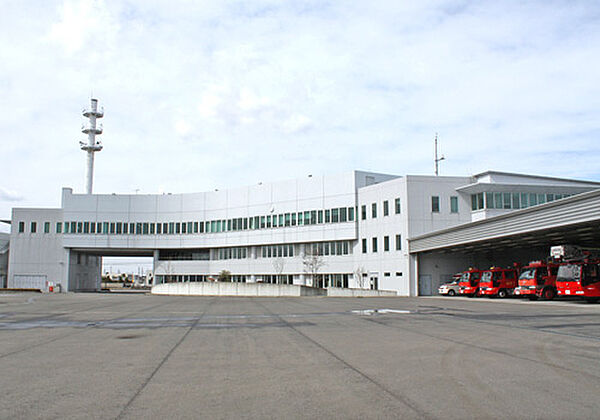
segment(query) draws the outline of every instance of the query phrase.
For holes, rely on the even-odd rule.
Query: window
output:
[[[123,223],[119,222],[116,225],[116,233],[118,234],[122,234],[122,229]],[[152,224],[152,227],[154,227],[154,224]]]
[[[493,193],[489,192],[486,192],[485,195],[485,208],[489,209],[493,209],[493,201],[494,203],[493,197]]]
[[[438,213],[440,211],[439,204],[439,196],[432,196],[431,199],[431,211],[434,212]]]
[[[471,196],[471,203],[472,211],[474,211],[479,210],[484,208],[484,193],[482,192],[483,193],[473,194]],[[490,206],[488,203],[488,207]]]
[[[323,210],[319,210],[318,213],[318,222],[319,224],[323,223]]]
[[[361,220],[366,220],[366,205],[362,205],[361,208]]]
[[[376,218],[377,216],[377,203],[372,203],[372,218]]]
[[[37,223],[35,222],[31,222],[30,229],[31,233],[36,233],[37,229]]]
[[[378,244],[377,237],[373,237],[372,240],[372,252],[375,253],[378,251]]]
[[[401,203],[400,198],[396,198],[395,201],[395,214],[400,214],[401,212]]]
[[[332,223],[336,223],[339,222],[339,209],[332,209],[331,213]]]
[[[512,193],[512,208],[515,209],[519,209],[520,207],[520,194],[518,193]]]
[[[529,196],[529,204],[530,206],[534,206],[538,204],[537,197],[538,196],[534,193],[530,193]]]
[[[49,233],[50,231],[50,222],[45,222],[44,225],[44,233]]]
[[[349,207],[348,210],[348,221],[354,221],[354,207]]]
[[[529,197],[527,193],[521,193],[521,208],[527,208],[529,205],[528,197]]]
[[[61,233],[62,231],[62,222],[57,222],[56,225],[56,233]]]
[[[363,254],[366,254],[367,252],[367,240],[368,239],[364,238],[362,240],[362,249],[361,249]]]
[[[347,208],[343,207],[344,208],[340,208],[340,222],[346,222],[347,220]]]
[[[383,201],[383,216],[388,216],[389,214],[389,203],[386,199],[386,201]]]
[[[503,208],[506,209],[511,209],[511,194],[509,193],[503,193]]]
[[[451,196],[450,199],[450,209],[451,213],[458,213],[458,197],[456,196]]]
[[[25,223],[21,221],[20,220],[18,227],[18,232],[20,233],[24,233],[24,229]]]
[[[389,236],[384,236],[384,251],[389,251],[389,241],[390,243],[389,239]]]
[[[402,235],[398,234],[395,236],[396,246],[396,250],[401,250],[401,236]]]
[[[325,223],[330,223],[331,219],[330,214],[331,216],[330,210],[325,210]]]

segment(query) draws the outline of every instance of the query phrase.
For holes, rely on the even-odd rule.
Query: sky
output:
[[[12,207],[60,207],[61,187],[72,187],[76,193],[84,192],[86,158],[78,143],[87,137],[81,133],[82,111],[93,95],[104,109],[102,142],[105,148],[95,157],[94,192],[128,194],[197,192],[357,169],[396,174],[434,174],[434,136],[438,132],[440,153],[446,157],[440,164],[440,175],[472,175],[489,169],[600,181],[600,2],[590,1],[426,1],[278,1],[272,0],[217,1],[183,0],[97,1],[3,0],[0,18],[0,219],[10,219]]]

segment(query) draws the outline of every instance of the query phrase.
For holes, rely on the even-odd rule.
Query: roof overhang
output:
[[[551,185],[529,184],[499,183],[474,183],[456,188],[457,192],[468,194],[475,194],[483,192],[516,192],[543,193],[572,194],[580,194],[600,187],[588,186],[561,186]]]
[[[415,253],[439,250],[468,250],[481,249],[486,244],[496,247],[500,246],[513,247],[517,245],[526,247],[568,241],[580,244],[596,243],[600,242],[600,189],[556,201],[465,224],[415,237],[409,239],[409,253]]]

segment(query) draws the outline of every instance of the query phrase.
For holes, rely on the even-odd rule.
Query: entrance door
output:
[[[371,275],[373,276],[370,276],[370,289],[373,290],[378,290],[378,276],[374,275],[376,276]]]
[[[427,274],[422,274],[424,275],[419,275],[419,296],[431,296],[432,294],[432,276]]]

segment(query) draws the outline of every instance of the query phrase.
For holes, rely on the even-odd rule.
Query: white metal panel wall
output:
[[[9,283],[9,288],[34,289],[38,289],[44,291],[48,291],[47,276],[45,275],[14,275]]]

